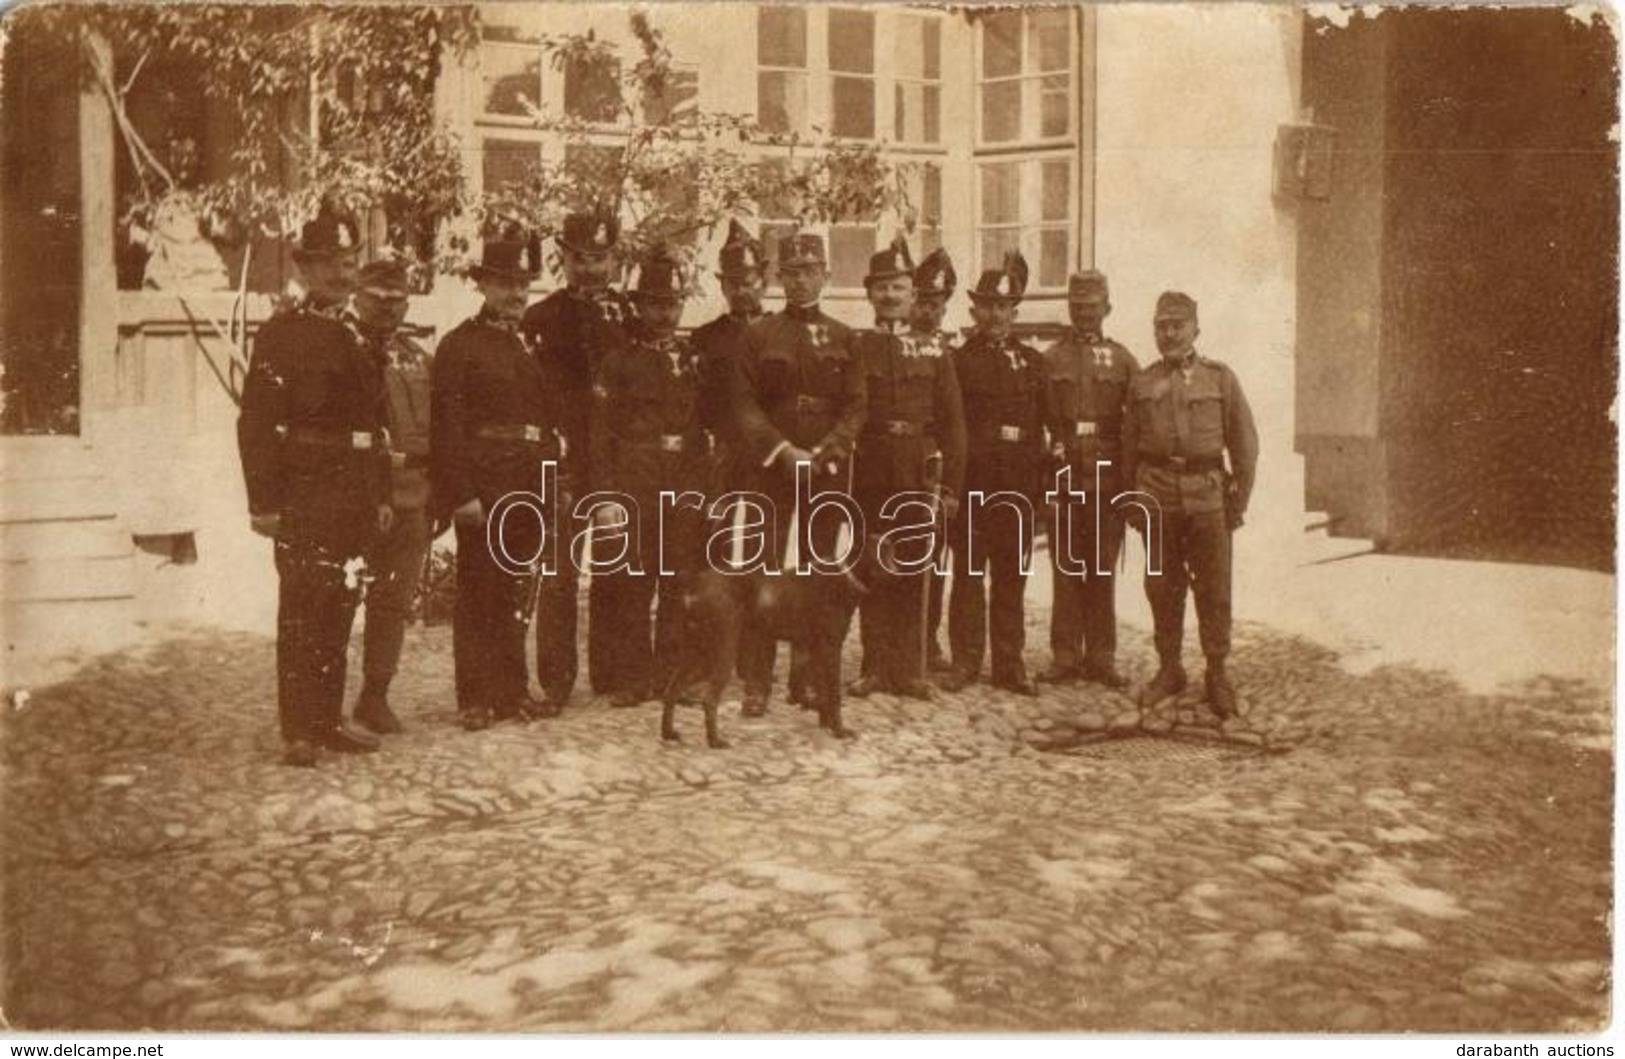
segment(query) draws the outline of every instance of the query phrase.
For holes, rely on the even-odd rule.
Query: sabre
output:
[[[931,584],[929,578],[936,576],[935,561],[936,546],[933,541],[932,563],[928,566],[925,577],[920,579],[919,610],[919,651],[918,655],[919,679],[923,681],[927,679],[928,666],[929,612]],[[925,481],[930,497],[929,504],[932,515],[932,522],[941,532],[947,533],[941,502],[940,490],[944,460],[943,453],[939,450],[927,456],[925,462]]]

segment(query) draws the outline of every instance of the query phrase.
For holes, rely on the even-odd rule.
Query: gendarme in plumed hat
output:
[[[485,278],[499,279],[529,284],[539,273],[541,268],[540,239],[535,232],[527,232],[518,225],[510,223],[484,240],[481,261],[469,269],[469,276],[477,282]]]
[[[869,262],[868,272],[864,279],[864,285],[883,280],[901,277],[913,277],[914,265],[905,238],[899,233],[888,247],[872,255]]]
[[[925,258],[914,272],[914,287],[917,295],[934,295],[946,298],[952,295],[957,285],[957,276],[950,257],[944,248],[938,247]]]
[[[1023,297],[1028,281],[1028,267],[1023,256],[1016,249],[1005,252],[1000,268],[983,270],[973,289],[968,292],[973,302],[1000,300],[1018,302]]]
[[[612,252],[618,243],[620,232],[619,221],[615,216],[606,212],[579,212],[570,214],[565,218],[559,238],[560,243],[566,250],[580,254],[599,254]]]
[[[761,243],[736,219],[730,219],[727,237],[719,252],[718,267],[720,276],[724,278],[739,278],[761,270],[764,266]]]
[[[360,228],[354,216],[328,202],[324,202],[315,217],[302,227],[299,240],[291,253],[296,262],[327,259],[339,255],[357,253],[361,249]]]
[[[639,262],[635,279],[630,292],[633,300],[680,300],[687,296],[688,289],[686,273],[680,261],[666,249],[656,249],[648,254]]]

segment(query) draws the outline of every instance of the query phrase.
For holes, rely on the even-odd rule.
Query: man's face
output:
[[[407,296],[403,293],[387,293],[359,290],[355,296],[355,306],[363,329],[371,333],[385,335],[394,333],[405,320],[409,304]]]
[[[355,253],[337,253],[304,260],[299,266],[300,274],[312,302],[320,306],[335,305],[350,297],[356,287],[358,278],[358,259]]]
[[[971,312],[973,319],[980,330],[993,337],[1002,337],[1008,333],[1017,315],[1017,303],[1011,300],[1000,298],[973,301]]]
[[[614,267],[614,255],[608,251],[596,252],[584,252],[566,249],[563,254],[563,263],[568,286],[579,290],[596,291],[608,286],[613,277]]]
[[[1196,318],[1186,315],[1158,316],[1154,321],[1155,338],[1160,353],[1166,358],[1175,360],[1182,359],[1194,349],[1194,344],[1199,333]]]
[[[526,305],[527,285],[522,279],[493,276],[485,276],[476,283],[483,297],[486,310],[499,318],[516,321],[522,317]]]
[[[675,333],[680,324],[684,306],[682,299],[665,297],[661,298],[634,297],[634,307],[638,318],[646,330],[655,338],[666,338]]]
[[[912,326],[918,331],[929,333],[940,330],[947,307],[947,298],[944,294],[934,293],[927,294],[916,292],[912,315]]]
[[[1076,329],[1098,335],[1102,333],[1104,319],[1109,314],[1110,308],[1108,301],[1102,294],[1070,299],[1068,305],[1071,322]]]
[[[761,313],[765,284],[761,273],[757,270],[752,269],[742,274],[724,276],[721,280],[721,287],[731,312],[747,315],[756,315]]]
[[[910,317],[914,302],[912,278],[908,276],[896,276],[870,282],[866,287],[868,298],[874,308],[877,321],[904,321]]]
[[[828,278],[828,271],[821,262],[780,266],[779,277],[787,302],[793,305],[808,305],[817,301]]]

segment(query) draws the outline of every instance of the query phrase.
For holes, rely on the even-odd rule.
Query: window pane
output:
[[[806,127],[806,74],[779,71],[761,71],[758,75],[758,121],[767,132],[783,133],[804,131]]]
[[[1070,15],[1065,9],[1049,9],[1033,13],[1029,41],[1028,72],[1045,72],[1070,69],[1070,40],[1071,36]]]
[[[834,77],[833,82],[833,131],[836,136],[870,139],[875,136],[875,105],[874,100],[875,82],[870,78]]]
[[[504,185],[522,183],[540,160],[539,144],[533,142],[487,138],[483,141],[482,160],[482,172],[484,188],[487,192],[499,191]]]
[[[565,167],[568,174],[583,183],[598,185],[610,194],[619,184],[619,166],[623,151],[620,147],[576,143],[567,145],[565,155]]]
[[[935,226],[941,224],[943,215],[942,198],[942,171],[939,166],[927,165],[924,170],[923,177],[922,209],[925,223]]]
[[[939,101],[941,92],[937,86],[916,82],[899,82],[894,87],[895,140],[908,143],[936,143],[940,141]]]
[[[942,246],[941,229],[936,227],[919,229],[919,247],[918,253],[921,259]]]
[[[692,117],[696,111],[699,85],[698,68],[672,66],[670,76],[659,94],[645,90],[642,103],[645,120],[651,124],[679,123]]]
[[[987,142],[1003,142],[1017,140],[1020,136],[1020,102],[1023,81],[1009,81],[981,85],[982,98],[981,119],[982,141]]]
[[[1044,161],[1041,165],[1042,183],[1041,208],[1041,220],[1067,220],[1070,216],[1070,162],[1064,159]]]
[[[1004,251],[1019,248],[1019,229],[1013,228],[981,229],[979,240],[979,256],[978,271],[1001,267]]]
[[[1015,163],[981,165],[981,206],[980,223],[984,225],[1015,224],[1020,220],[1019,192],[1019,166]]]
[[[830,230],[831,281],[835,286],[848,287],[860,287],[867,272],[869,257],[874,253],[876,227],[870,226],[835,225]]]
[[[802,67],[806,66],[806,16],[803,8],[787,5],[774,5],[758,7],[758,65]]]
[[[485,114],[527,116],[529,112],[522,101],[527,100],[534,106],[540,103],[541,58],[538,50],[530,48],[487,46],[480,49],[481,74]]]
[[[1058,76],[1052,75],[1041,79],[1041,110],[1040,135],[1044,137],[1058,137],[1067,135],[1070,130],[1070,117],[1069,78],[1063,75]]]
[[[1044,287],[1060,287],[1066,285],[1069,268],[1069,234],[1067,229],[1046,229],[1040,232],[1040,247],[1038,275],[1038,285]]]
[[[929,79],[939,79],[941,75],[941,21],[935,18],[927,18],[923,20],[924,50],[924,63],[923,76]]]
[[[982,23],[982,39],[983,51],[982,74],[984,78],[1016,75],[1021,72],[1021,57],[1020,44],[1022,15],[1018,12],[1007,12],[988,17]]]
[[[592,122],[615,122],[621,118],[620,70],[618,62],[611,60],[599,62],[574,62],[567,64],[565,71],[564,94],[565,111],[569,116]]]
[[[874,70],[874,15],[868,12],[832,10],[829,14],[829,65],[832,70],[871,74]]]
[[[936,19],[919,16],[907,16],[902,18],[895,41],[895,72],[898,77],[913,79],[940,79],[940,24]]]

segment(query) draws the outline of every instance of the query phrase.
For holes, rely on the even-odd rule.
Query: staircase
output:
[[[4,643],[0,682],[8,691],[44,679],[62,659],[77,654],[92,654],[128,646],[136,633],[135,551],[130,534],[119,514],[114,483],[95,464],[85,446],[73,438],[8,438],[0,441],[0,634]]]

